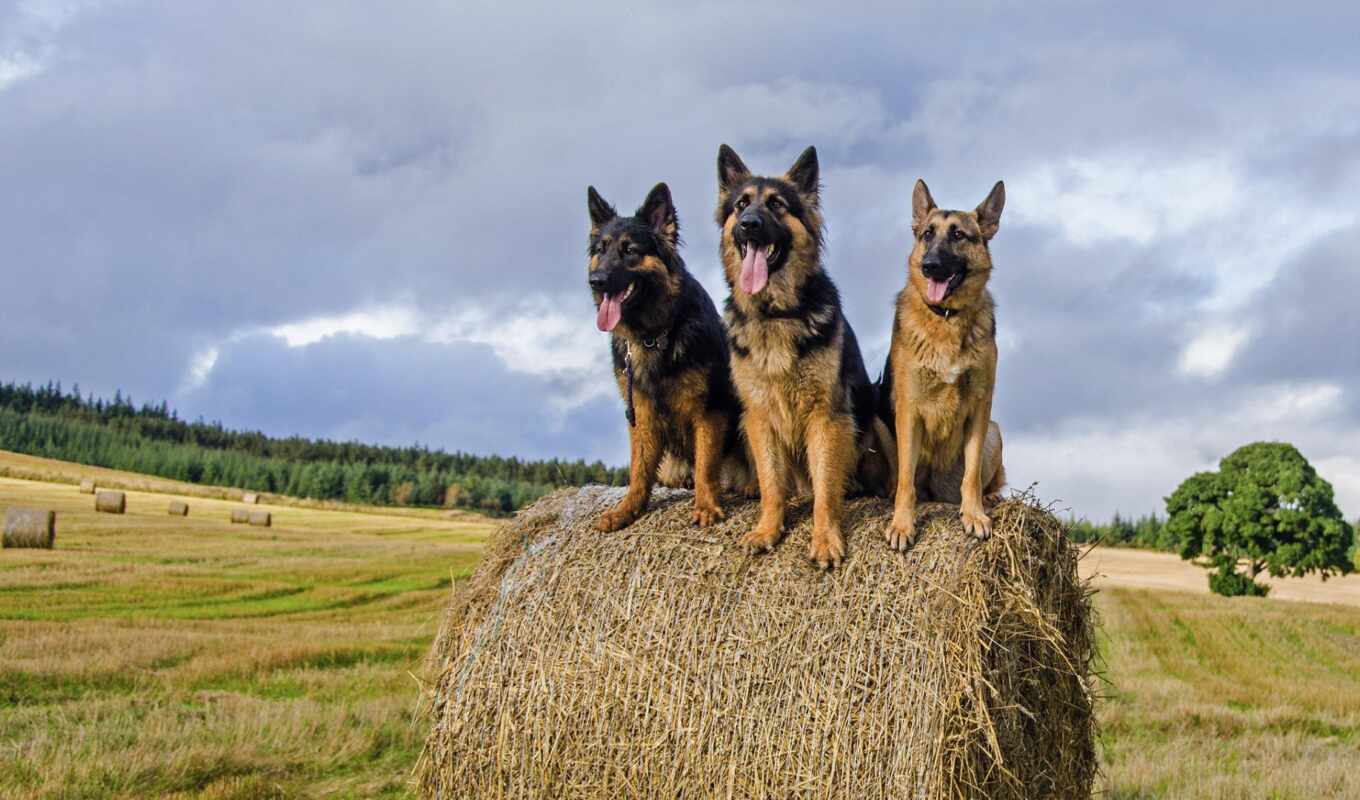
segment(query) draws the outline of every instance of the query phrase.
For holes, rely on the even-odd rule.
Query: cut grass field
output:
[[[425,732],[412,718],[418,691],[415,679],[454,581],[470,573],[493,522],[471,515],[451,518],[437,511],[375,509],[342,511],[270,505],[275,528],[261,529],[227,523],[231,502],[189,496],[189,518],[167,516],[169,494],[131,491],[126,516],[99,515],[74,485],[0,478],[0,505],[39,505],[59,510],[57,550],[0,550],[0,798],[138,798],[411,797],[407,777]],[[1120,586],[1113,570],[1095,600],[1103,622],[1099,640],[1107,671],[1101,705],[1104,798],[1360,798],[1360,609],[1338,605],[1239,598]],[[176,493],[180,486],[141,476],[108,474],[100,480]],[[68,481],[84,468],[25,460],[21,468]],[[0,467],[17,467],[9,454],[0,453]]]
[[[272,529],[229,524],[230,502],[195,497],[187,519],[166,514],[167,494],[129,491],[127,515],[94,514],[93,498],[68,485],[0,478],[0,506],[35,505],[59,511],[56,550],[0,550],[0,798],[205,797],[408,797],[407,774],[424,736],[412,723],[419,666],[437,627],[452,581],[471,573],[492,523],[479,516],[375,509],[364,513],[272,506]]]
[[[1360,609],[1344,606],[1142,589],[1105,588],[1095,598],[1102,620],[1098,641],[1108,674],[1099,711],[1107,797],[1128,800],[1135,798],[1360,798]]]

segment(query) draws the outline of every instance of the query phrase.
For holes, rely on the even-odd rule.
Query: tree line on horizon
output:
[[[118,391],[112,400],[81,395],[78,385],[66,392],[57,381],[39,387],[12,382],[0,384],[0,449],[183,481],[306,498],[369,504],[460,508],[503,514],[519,509],[557,488],[595,483],[621,485],[627,481],[627,469],[579,460],[534,460],[433,450],[423,446],[393,447],[301,437],[271,437],[257,431],[231,431],[219,422],[183,421],[166,403],[138,405]]]

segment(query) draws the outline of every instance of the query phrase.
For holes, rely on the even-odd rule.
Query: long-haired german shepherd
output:
[[[898,475],[894,516],[886,534],[890,546],[905,550],[915,538],[915,504],[918,498],[960,503],[964,528],[977,538],[987,538],[992,526],[984,507],[984,496],[992,500],[1005,483],[1000,428],[990,418],[997,364],[996,327],[993,299],[986,287],[992,268],[988,242],[997,234],[1005,199],[1004,184],[998,181],[984,201],[973,212],[938,209],[924,181],[917,180],[913,194],[913,230],[915,241],[907,262],[907,285],[898,295],[890,349],[880,394],[880,416],[896,431]]]
[[[815,148],[808,147],[783,177],[754,177],[735,152],[724,144],[718,154],[719,193],[716,220],[721,229],[720,252],[730,292],[725,311],[732,353],[732,374],[744,408],[742,422],[759,482],[761,513],[757,526],[742,540],[754,550],[770,550],[781,537],[791,479],[811,484],[814,502],[810,558],[824,568],[841,562],[845,550],[841,526],[842,506],[849,479],[856,474],[863,489],[890,494],[893,474],[891,438],[885,426],[875,425],[876,387],[869,380],[854,333],[842,312],[838,291],[822,266],[823,226],[820,208],[819,166]]]
[[[629,525],[645,510],[663,458],[692,472],[695,495],[693,521],[706,526],[725,517],[719,501],[720,482],[732,486],[746,483],[746,461],[738,430],[740,412],[729,369],[729,355],[723,323],[706,291],[688,272],[678,252],[680,244],[678,217],[667,184],[659,183],[632,217],[622,217],[590,186],[587,193],[590,220],[588,282],[593,293],[599,330],[610,332],[615,377],[626,407],[631,447],[630,484],[622,501],[599,518],[597,528],[609,532]]]

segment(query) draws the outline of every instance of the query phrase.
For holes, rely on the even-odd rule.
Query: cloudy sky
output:
[[[66,0],[0,0],[0,379],[73,382],[105,395],[117,390],[246,429],[486,452],[626,461],[626,433],[584,280],[585,186],[591,183],[620,208],[634,208],[657,180],[669,181],[679,207],[689,265],[717,300],[723,297],[713,216],[716,147],[728,141],[755,170],[782,171],[808,143],[821,153],[829,263],[871,365],[886,354],[892,298],[904,282],[912,181],[924,176],[941,205],[971,208],[1003,177],[1009,200],[993,250],[1002,347],[995,414],[1006,433],[1010,479],[1091,518],[1155,510],[1180,479],[1252,439],[1291,440],[1333,484],[1348,516],[1360,514],[1360,64],[1354,5],[1294,3],[1278,18],[1252,17],[1230,3],[1100,6],[1090,3],[952,4],[946,9],[780,2],[698,4],[575,4]]]

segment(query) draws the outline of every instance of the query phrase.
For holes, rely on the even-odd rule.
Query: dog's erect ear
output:
[[[735,151],[726,144],[721,144],[718,155],[718,175],[720,192],[727,192],[749,177],[751,173]]]
[[[937,208],[935,203],[924,180],[918,179],[913,190],[912,203],[912,228],[914,233],[919,236],[924,225],[931,212]]]
[[[785,176],[797,189],[801,194],[814,196],[818,194],[820,186],[819,181],[819,164],[815,146],[809,146],[798,158],[788,171]]]
[[[988,196],[977,208],[975,212],[981,233],[984,239],[989,240],[993,238],[999,229],[999,224],[1005,202],[1005,189],[1003,181],[998,181],[994,186]]]
[[[678,217],[668,185],[663,182],[657,184],[649,193],[636,215],[646,221],[650,228],[674,247],[678,245],[679,237]]]
[[[617,214],[614,208],[602,198],[593,186],[588,186],[588,206],[590,217],[594,226],[599,226],[615,218]]]

